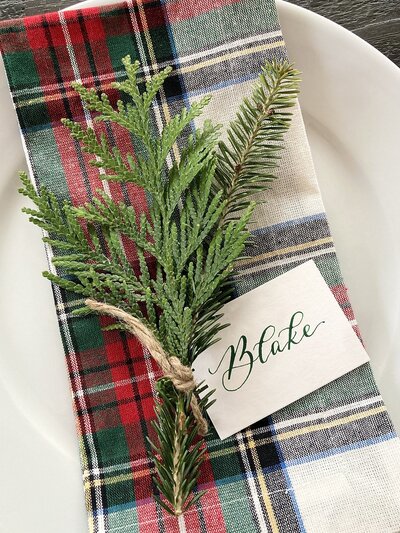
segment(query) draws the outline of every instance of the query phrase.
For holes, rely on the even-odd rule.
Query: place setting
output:
[[[400,106],[395,104],[400,70],[375,49],[343,28],[311,12],[279,0],[162,1],[158,2],[87,0],[63,9],[0,21],[3,183],[0,189],[2,283],[0,381],[3,427],[2,452],[4,532],[250,533],[254,532],[393,533],[400,531],[400,444],[396,431],[400,427],[398,337],[399,277],[398,151],[395,146],[400,122]]]

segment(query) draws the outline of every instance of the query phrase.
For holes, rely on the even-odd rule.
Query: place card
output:
[[[196,382],[205,381],[215,392],[213,397],[217,401],[207,410],[221,440],[243,429],[363,364],[370,359],[313,261],[309,261],[226,304],[223,308],[223,321],[231,325],[220,332],[221,340],[198,356],[193,365]]]

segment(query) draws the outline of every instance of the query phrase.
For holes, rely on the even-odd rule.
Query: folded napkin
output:
[[[145,436],[152,433],[154,384],[161,372],[135,339],[120,332],[100,330],[109,319],[93,316],[74,318],[69,312],[78,305],[77,297],[54,287],[55,302],[70,376],[78,429],[90,532],[185,532],[240,533],[254,532],[385,533],[400,531],[400,445],[367,364],[357,369],[247,429],[221,442],[213,430],[207,440],[207,457],[198,487],[208,491],[196,506],[178,520],[161,509],[152,498],[151,464],[147,458]],[[128,53],[141,61],[145,75],[168,65],[175,67],[154,110],[155,122],[160,129],[179,108],[208,92],[214,95],[205,115],[217,122],[228,123],[266,59],[285,59],[286,53],[273,0],[139,0],[107,7],[52,14],[0,23],[0,44],[33,179],[76,204],[92,199],[94,189],[108,186],[112,195],[145,210],[146,198],[134,185],[102,184],[98,174],[59,120],[66,116],[91,126],[93,120],[69,85],[75,79],[116,96],[110,83],[125,76],[120,59]],[[341,275],[321,200],[299,109],[296,109],[278,179],[255,215],[254,235],[257,246],[234,279],[238,296],[311,258],[315,262],[352,325],[354,318]],[[108,132],[122,150],[132,149],[131,137],[115,130]]]

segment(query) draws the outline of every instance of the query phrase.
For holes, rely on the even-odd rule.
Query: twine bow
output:
[[[201,435],[206,435],[208,431],[208,425],[199,406],[197,398],[193,392],[196,388],[193,372],[191,368],[182,364],[178,357],[174,356],[168,356],[152,332],[138,319],[117,307],[91,299],[87,299],[85,303],[90,309],[98,313],[107,315],[115,318],[125,323],[129,332],[137,337],[141,344],[146,348],[162,370],[164,377],[169,378],[177,390],[186,394],[192,393],[190,403],[193,415],[198,425],[198,430]]]

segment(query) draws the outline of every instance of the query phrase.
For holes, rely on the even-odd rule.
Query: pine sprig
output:
[[[277,166],[283,146],[283,136],[290,126],[291,114],[288,110],[295,105],[300,81],[299,72],[290,64],[286,62],[281,63],[273,61],[264,65],[250,97],[244,99],[234,120],[230,123],[227,133],[227,142],[221,141],[219,145],[219,154],[216,172],[216,190],[222,189],[227,202],[224,215],[229,218],[248,206],[252,194],[265,190],[276,177],[272,172]]]
[[[60,204],[55,195],[43,187],[37,192],[25,174],[21,174],[22,185],[21,192],[33,201],[35,208],[24,208],[32,222],[45,230],[44,240],[57,251],[52,260],[57,273],[45,272],[44,276],[67,291],[118,307],[139,319],[150,329],[167,354],[177,356],[184,365],[190,365],[199,354],[218,340],[218,333],[223,328],[221,308],[231,297],[230,277],[235,262],[242,254],[250,235],[248,225],[256,204],[249,194],[267,188],[281,150],[283,135],[290,125],[290,113],[285,110],[293,105],[298,91],[298,73],[287,62],[266,64],[251,97],[243,101],[236,118],[229,126],[226,142],[218,142],[220,128],[207,121],[189,137],[178,159],[169,165],[169,153],[189,124],[200,115],[210,97],[204,98],[178,114],[156,135],[151,118],[155,97],[170,71],[169,67],[147,80],[143,90],[138,78],[140,65],[127,56],[123,60],[127,79],[112,85],[128,97],[128,102],[118,101],[114,108],[107,95],[73,84],[87,109],[93,112],[95,122],[109,122],[125,129],[132,135],[138,149],[136,154],[123,153],[113,145],[106,135],[67,119],[63,121],[84,151],[95,156],[90,164],[102,170],[102,179],[137,184],[151,197],[148,213],[139,214],[133,207],[115,201],[99,189],[91,202],[74,207],[67,202]],[[156,406],[157,419],[153,425],[159,441],[150,445],[156,471],[155,484],[160,494],[157,498],[160,504],[171,513],[179,515],[201,498],[202,492],[194,493],[204,455],[204,442],[197,439],[198,427],[191,408],[190,395],[177,391],[168,379],[162,378],[157,384],[159,400]],[[138,260],[134,265],[128,261],[123,243],[126,239],[135,245]],[[210,405],[210,392],[198,402],[204,410]],[[91,311],[83,305],[73,313],[85,314]],[[155,266],[155,275],[150,276],[149,259]],[[195,394],[203,393],[205,389],[201,385]],[[110,325],[124,329],[123,324]]]
[[[181,514],[198,501],[205,491],[199,491],[193,494],[200,472],[201,462],[206,450],[204,442],[198,438],[195,421],[190,406],[190,396],[179,395],[168,380],[162,379],[157,384],[158,392],[163,399],[162,403],[158,403],[156,407],[157,419],[152,424],[159,438],[158,446],[148,441],[154,452],[154,461],[159,476],[155,479],[155,484],[158,490],[169,502],[177,515]],[[213,391],[209,391],[199,402],[200,407],[205,410],[215,402],[210,399]],[[154,496],[162,507],[171,513],[171,509],[159,495]],[[206,391],[206,386],[200,385],[197,390],[197,395]],[[166,458],[166,461],[162,461],[158,458]]]

